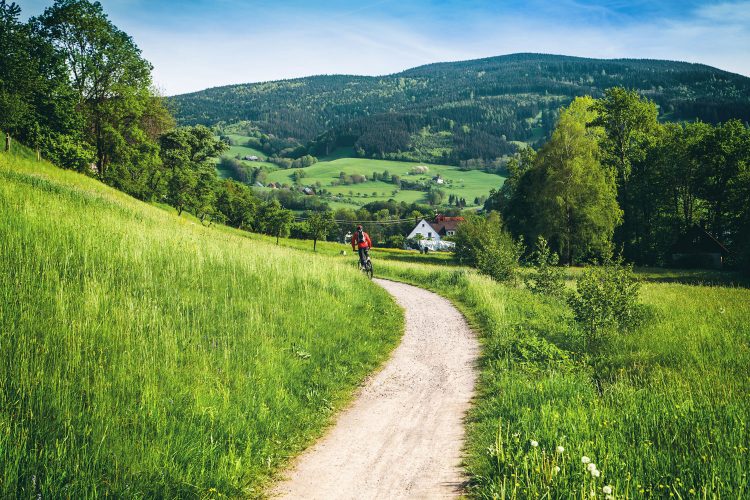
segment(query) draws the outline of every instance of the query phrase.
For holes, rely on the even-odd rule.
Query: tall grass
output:
[[[677,498],[745,498],[750,496],[748,473],[750,438],[750,289],[646,282],[641,295],[652,313],[650,322],[634,332],[617,338],[597,361],[593,362],[564,302],[536,297],[527,291],[499,285],[468,270],[392,262],[376,262],[376,269],[384,276],[429,287],[454,300],[480,332],[482,343],[481,374],[477,400],[469,418],[466,464],[471,480],[469,494],[477,498],[605,498],[608,494],[614,498],[672,497]],[[595,478],[581,459],[588,456],[600,474]]]
[[[18,156],[0,155],[0,497],[189,497],[256,496],[271,473],[316,437],[359,382],[386,357],[401,335],[401,313],[389,296],[350,267],[325,258],[280,248],[222,228],[208,228],[137,201],[82,176]]]

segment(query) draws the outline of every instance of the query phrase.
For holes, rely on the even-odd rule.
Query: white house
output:
[[[464,217],[446,217],[439,214],[434,221],[420,220],[412,231],[408,234],[407,239],[417,239],[418,235],[422,235],[419,244],[423,248],[428,248],[431,250],[445,250],[452,249],[455,245],[453,242],[444,240],[444,238],[455,234],[457,226],[464,221]]]

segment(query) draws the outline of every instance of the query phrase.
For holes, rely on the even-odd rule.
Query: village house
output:
[[[419,245],[421,249],[438,250],[449,250],[455,247],[455,243],[444,239],[454,235],[459,224],[465,220],[463,217],[448,217],[441,215],[437,215],[433,222],[426,219],[421,219],[407,237],[407,240],[419,240]]]
[[[248,161],[259,161],[259,157],[255,155],[248,155],[250,156],[245,156],[241,159]]]
[[[444,180],[441,176],[440,174],[439,174],[432,178],[432,180],[433,182],[440,185],[443,184],[444,184]]]

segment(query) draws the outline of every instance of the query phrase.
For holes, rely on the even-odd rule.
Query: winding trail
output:
[[[460,496],[465,479],[460,468],[464,434],[463,420],[471,401],[476,375],[475,364],[479,350],[476,338],[464,318],[449,301],[435,294],[413,286],[384,280],[374,280],[393,295],[405,312],[406,326],[402,341],[382,370],[368,379],[350,407],[343,411],[330,431],[298,459],[285,480],[277,484],[270,493],[272,497],[303,499],[380,499],[406,498],[450,498]]]

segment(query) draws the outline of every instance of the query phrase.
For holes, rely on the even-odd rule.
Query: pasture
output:
[[[350,205],[362,205],[372,201],[393,199],[397,201],[426,203],[425,192],[399,189],[394,184],[378,181],[370,181],[358,184],[342,185],[331,185],[338,180],[341,171],[346,175],[360,174],[371,178],[373,172],[381,173],[386,170],[392,175],[398,175],[405,181],[415,182],[420,181],[429,182],[434,176],[439,175],[444,179],[445,184],[435,186],[445,192],[445,205],[450,194],[466,199],[468,207],[477,206],[473,203],[475,198],[489,195],[490,188],[499,189],[504,179],[503,177],[477,170],[463,171],[454,166],[442,165],[425,165],[429,170],[424,174],[411,175],[410,171],[415,167],[422,164],[406,162],[357,158],[340,158],[329,161],[322,161],[304,169],[306,175],[302,180],[303,185],[313,185],[319,182],[320,186]],[[293,184],[292,176],[294,169],[273,171],[268,177],[269,182]]]

